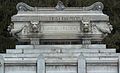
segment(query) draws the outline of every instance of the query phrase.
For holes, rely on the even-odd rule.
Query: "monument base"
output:
[[[6,54],[0,54],[1,59],[0,60],[1,64],[0,69],[0,73],[119,73],[120,71],[120,67],[119,69],[120,63],[120,56],[117,52],[116,54],[116,49],[106,49],[106,45],[104,44],[96,44],[92,45],[16,45],[16,49],[8,49],[6,50]]]

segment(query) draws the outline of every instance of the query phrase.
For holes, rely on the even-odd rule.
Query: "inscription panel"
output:
[[[72,32],[76,33],[80,32],[80,22],[63,22],[65,23],[61,22],[45,22],[41,23],[41,32],[45,33],[49,33],[47,32],[52,33],[67,33],[65,32],[69,33],[73,33]]]

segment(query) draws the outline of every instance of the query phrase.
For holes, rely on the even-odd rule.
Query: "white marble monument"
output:
[[[109,22],[109,16],[105,15],[102,11],[104,7],[104,6],[101,2],[97,2],[90,6],[86,7],[65,7],[63,3],[60,0],[56,6],[57,7],[32,7],[24,3],[18,3],[16,7],[17,7],[18,13],[10,18],[12,22],[8,27],[8,32],[9,30],[11,35],[12,35],[21,42],[28,42],[31,44],[25,45],[16,45],[16,49],[7,49],[5,54],[0,54],[0,73],[120,73],[120,54],[116,53],[116,49],[106,49],[106,45],[104,44],[98,44],[98,41],[99,42],[112,31],[112,27]]]

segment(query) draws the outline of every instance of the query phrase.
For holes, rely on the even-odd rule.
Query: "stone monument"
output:
[[[112,31],[112,27],[109,22],[109,16],[105,15],[102,11],[104,7],[104,6],[101,2],[97,2],[90,6],[86,7],[65,7],[63,3],[60,0],[55,7],[32,7],[24,3],[18,3],[16,7],[18,11],[18,13],[10,18],[13,23],[12,23],[8,26],[8,30],[12,36],[13,35],[19,42],[27,42],[30,44],[26,45],[16,45],[16,49],[7,49],[5,54],[0,54],[0,73],[120,73],[120,56],[118,52],[117,54],[115,49],[106,49],[106,45],[104,44],[100,44],[100,43],[104,37],[108,35]]]

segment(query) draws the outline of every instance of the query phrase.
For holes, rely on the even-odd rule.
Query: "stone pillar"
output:
[[[4,60],[3,56],[0,56],[0,73],[4,73]]]
[[[118,73],[120,73],[120,56],[119,54],[118,63]]]
[[[45,73],[45,61],[43,55],[39,55],[37,61],[37,73]]]
[[[86,73],[86,61],[84,55],[83,56],[82,52],[78,58],[78,73]]]

